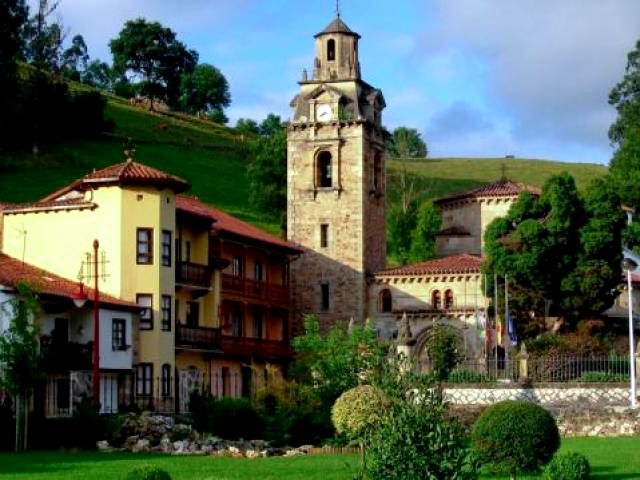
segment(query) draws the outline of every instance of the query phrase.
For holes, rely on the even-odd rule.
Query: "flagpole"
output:
[[[509,351],[509,347],[511,342],[510,338],[509,325],[509,311],[508,288],[508,277],[506,274],[504,278],[505,286],[505,295],[504,331],[503,340],[506,335],[507,341],[505,348],[505,371],[508,372]]]
[[[497,288],[498,278],[497,273],[494,273],[494,316],[495,338],[496,338],[495,343],[496,348],[495,349],[495,356],[496,378],[498,375],[498,286]]]

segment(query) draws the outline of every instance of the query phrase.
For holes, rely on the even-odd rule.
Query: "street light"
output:
[[[632,259],[625,258],[623,261],[623,268],[627,274],[628,307],[629,325],[629,341],[630,375],[630,387],[631,407],[635,408],[637,404],[636,397],[636,383],[635,360],[634,328],[633,315],[632,280],[632,271],[638,266]]]

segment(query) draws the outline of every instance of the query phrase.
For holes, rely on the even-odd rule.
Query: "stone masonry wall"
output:
[[[583,406],[593,405],[598,406],[624,406],[629,404],[629,386],[615,385],[571,386],[559,386],[538,386],[529,388],[520,386],[496,388],[488,387],[454,387],[445,389],[445,400],[453,405],[472,405],[481,406],[488,405],[505,400],[523,400],[533,402],[544,406],[565,405],[577,404]]]

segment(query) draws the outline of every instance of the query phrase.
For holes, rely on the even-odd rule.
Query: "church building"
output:
[[[443,322],[455,328],[469,357],[483,355],[481,319],[485,318],[488,300],[483,291],[481,272],[484,231],[491,221],[505,214],[521,192],[539,193],[537,188],[503,179],[497,182],[441,199],[436,202],[443,215],[442,229],[437,235],[438,259],[386,270],[385,204],[386,200],[385,164],[382,119],[385,102],[382,92],[363,80],[359,59],[359,35],[350,29],[338,15],[328,26],[315,36],[315,59],[311,75],[305,69],[299,82],[300,92],[291,102],[293,113],[288,130],[288,240],[304,251],[291,265],[294,310],[300,315],[314,314],[324,329],[328,328],[336,322],[354,320],[357,324],[371,318],[381,338],[394,338],[402,318],[407,318],[419,351],[434,321]]]

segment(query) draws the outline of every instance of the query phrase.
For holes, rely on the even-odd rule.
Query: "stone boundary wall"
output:
[[[567,405],[598,406],[629,406],[629,386],[625,384],[586,384],[582,385],[564,384],[540,384],[533,386],[524,386],[516,384],[489,385],[444,386],[444,398],[450,405],[464,405],[487,406],[503,400],[523,400],[533,402],[547,407]]]

